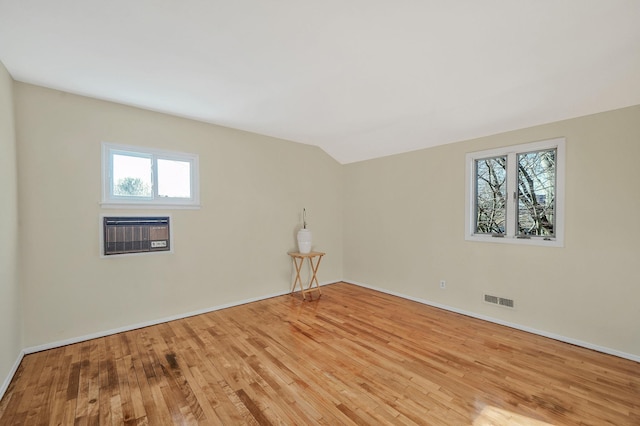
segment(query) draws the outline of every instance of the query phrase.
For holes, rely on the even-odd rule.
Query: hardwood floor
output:
[[[155,425],[184,424],[307,424],[534,425],[640,425],[640,364],[430,307],[360,287],[341,283],[322,287],[322,297],[303,302],[299,296],[283,296],[25,356],[0,405],[0,425],[142,424]]]

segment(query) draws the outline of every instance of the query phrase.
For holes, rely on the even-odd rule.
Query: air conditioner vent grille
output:
[[[103,252],[105,256],[123,254],[162,251],[170,251],[170,218],[166,216],[160,217],[146,217],[104,217],[102,226],[103,230]]]

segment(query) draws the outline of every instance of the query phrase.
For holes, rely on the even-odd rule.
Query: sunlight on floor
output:
[[[548,423],[528,417],[506,410],[492,406],[485,406],[473,423],[473,426],[496,426],[507,425],[511,426],[515,425],[522,426],[554,426],[550,423]]]

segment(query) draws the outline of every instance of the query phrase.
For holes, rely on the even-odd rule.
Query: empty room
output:
[[[191,0],[88,1],[0,0],[0,425],[194,425],[279,424],[374,425],[640,425],[640,2],[634,0],[490,1],[203,2]]]

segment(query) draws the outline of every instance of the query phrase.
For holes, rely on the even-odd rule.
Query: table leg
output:
[[[315,280],[316,288],[321,295],[321,291],[317,277],[317,273],[322,257],[323,256],[318,256],[318,259],[314,267],[313,258],[309,257],[309,261],[312,273],[312,277],[309,283],[308,290],[311,290],[314,282]]]
[[[291,292],[292,293],[294,292],[297,284],[299,284],[302,293],[303,299],[304,301],[305,295],[304,290],[300,274],[304,259],[300,257],[300,261],[298,264],[296,257],[292,258],[296,269],[296,275]]]

